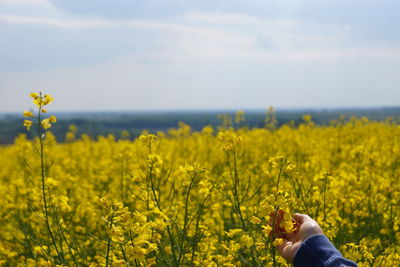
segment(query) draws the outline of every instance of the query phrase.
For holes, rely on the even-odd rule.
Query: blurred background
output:
[[[127,0],[0,0],[0,143],[10,143],[17,134],[24,131],[22,124],[22,111],[34,107],[28,96],[30,92],[39,91],[50,94],[56,99],[49,107],[50,112],[59,116],[59,122],[52,128],[61,141],[69,124],[76,124],[79,131],[94,135],[120,132],[127,129],[133,137],[143,129],[162,130],[177,126],[178,121],[183,121],[197,130],[208,124],[219,125],[222,119],[217,114],[232,114],[238,110],[246,111],[244,123],[250,127],[263,127],[266,107],[274,105],[279,126],[292,120],[295,124],[301,121],[302,114],[310,113],[316,123],[325,124],[343,114],[348,118],[352,116],[365,116],[375,120],[382,120],[389,116],[396,118],[400,116],[399,100],[400,96],[400,2],[396,0],[296,0],[256,0],[252,1],[224,0],[215,1],[161,0],[132,1]]]

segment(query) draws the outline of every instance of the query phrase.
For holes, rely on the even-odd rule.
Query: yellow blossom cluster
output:
[[[359,266],[400,266],[400,182],[400,127],[392,120],[381,122],[353,119],[348,122],[337,121],[328,126],[316,126],[307,115],[305,122],[297,127],[287,126],[257,129],[222,127],[215,129],[207,127],[197,133],[184,124],[167,132],[152,134],[146,133],[132,141],[127,139],[116,140],[112,135],[94,138],[87,135],[75,136],[76,128],[71,126],[66,143],[57,143],[50,132],[44,132],[45,136],[28,140],[24,134],[16,138],[13,145],[0,147],[0,188],[5,195],[0,200],[0,264],[7,266],[289,266],[278,254],[275,247],[283,241],[275,234],[278,227],[281,233],[291,233],[297,229],[292,217],[294,212],[305,213],[317,220],[325,233],[346,257],[358,262]],[[44,105],[52,101],[51,97],[32,94],[42,114]],[[33,125],[42,124],[42,118]],[[26,112],[28,118],[34,115]]]
[[[51,127],[51,123],[55,123],[57,121],[56,116],[52,115],[52,116],[43,119],[43,113],[47,113],[47,109],[43,108],[47,105],[54,101],[54,100],[51,95],[47,94],[42,95],[42,93],[35,93],[35,92],[30,94],[30,96],[33,100],[33,103],[37,106],[38,110],[37,118],[40,122],[39,128],[40,132],[42,129],[45,130],[49,129]],[[29,120],[24,120],[23,124],[26,128],[29,131],[33,124],[33,121]],[[34,112],[27,110],[26,109],[23,113],[24,117],[30,117],[35,118]]]

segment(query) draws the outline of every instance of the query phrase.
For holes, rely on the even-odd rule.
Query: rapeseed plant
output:
[[[178,128],[164,133],[145,133],[132,141],[126,138],[118,140],[112,135],[95,138],[78,132],[73,125],[66,134],[66,143],[58,143],[49,131],[57,119],[47,113],[46,107],[54,100],[51,96],[38,93],[31,93],[37,111],[25,111],[23,125],[37,136],[30,140],[24,134],[16,138],[13,145],[0,147],[0,189],[7,194],[0,201],[0,226],[0,264],[7,266],[288,266],[274,248],[282,242],[278,233],[292,233],[298,226],[291,216],[295,212],[306,213],[317,220],[326,234],[346,257],[358,262],[359,266],[398,266],[400,262],[400,236],[399,232],[400,202],[400,128],[394,120],[375,122],[364,119],[338,120],[325,127],[313,124],[311,116],[304,116],[304,122],[296,128],[290,124],[277,127],[273,108],[269,109],[264,129],[251,129],[243,127],[244,113],[239,111],[233,124],[229,116],[221,116],[222,125],[216,129],[208,126],[196,133],[188,125],[181,123]]]

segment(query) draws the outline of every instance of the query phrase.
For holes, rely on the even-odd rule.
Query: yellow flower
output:
[[[41,107],[42,105],[42,99],[40,98],[35,98],[33,101],[33,102],[36,106]]]
[[[252,217],[250,220],[253,224],[260,224],[262,221],[260,218],[253,216]]]
[[[139,140],[146,144],[147,146],[151,147],[152,144],[158,139],[157,136],[156,136],[152,134],[142,134],[139,138]]]
[[[54,101],[54,100],[51,95],[47,94],[45,94],[43,100],[43,105],[47,105]]]
[[[56,116],[52,115],[51,117],[50,115],[49,122],[54,123],[58,120],[57,119]]]
[[[33,117],[34,115],[31,111],[25,110],[23,114],[24,117]]]
[[[283,156],[277,156],[269,160],[269,161],[271,164],[273,168],[280,168],[284,161],[284,160]]]
[[[43,119],[41,123],[43,128],[46,130],[47,129],[51,128],[50,118],[46,118],[48,119]]]
[[[272,227],[270,225],[266,225],[261,227],[263,228],[262,232],[266,235],[264,236],[269,237],[270,234],[272,230]]]
[[[235,123],[239,124],[246,119],[244,117],[245,112],[241,110],[240,110],[236,112]]]
[[[273,245],[276,246],[281,246],[283,244],[284,240],[281,238],[277,238],[273,241]]]
[[[46,249],[47,251],[47,246],[36,246],[33,248],[33,252],[37,254],[43,254]]]
[[[228,232],[226,232],[226,235],[231,238],[232,238],[237,234],[241,233],[242,231],[242,229],[232,229]]]
[[[30,96],[34,99],[35,99],[35,100],[39,98],[39,94],[34,92],[33,92],[29,94],[31,95]]]
[[[308,114],[304,114],[306,115],[302,115],[304,116],[302,117],[305,122],[310,122],[312,120],[312,116]]]
[[[42,108],[41,112],[42,110],[42,113],[47,113],[47,109]]]
[[[28,129],[26,130],[30,130],[30,128],[32,125],[33,124],[32,121],[28,120],[24,120],[24,121],[23,125]]]
[[[253,245],[253,241],[249,235],[245,234],[244,236],[243,234],[240,238],[240,243],[242,247],[249,247]]]
[[[126,262],[123,260],[116,260],[113,265],[114,267],[114,265],[117,266],[122,266],[126,265]]]
[[[158,248],[157,244],[153,243],[149,243],[151,244],[148,244],[148,246],[146,254],[150,253],[157,250]]]
[[[50,177],[48,177],[45,182],[46,182],[46,185],[52,187],[57,186],[59,185],[59,181],[56,180]]]

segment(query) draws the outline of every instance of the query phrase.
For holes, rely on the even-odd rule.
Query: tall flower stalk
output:
[[[43,200],[43,214],[45,221],[47,230],[51,240],[53,246],[56,252],[60,262],[63,263],[64,261],[56,242],[54,234],[50,224],[49,215],[49,209],[48,196],[46,192],[46,176],[47,176],[44,156],[45,136],[45,131],[51,127],[51,123],[55,123],[57,120],[55,116],[53,115],[47,118],[43,118],[43,113],[47,113],[47,109],[44,107],[50,104],[54,99],[48,94],[44,94],[40,93],[32,93],[29,95],[33,98],[33,102],[37,107],[37,117],[30,111],[24,111],[24,117],[31,117],[36,120],[37,124],[37,132],[40,146],[38,151],[40,159],[40,166],[41,188]],[[24,120],[24,125],[29,131],[32,126],[34,122],[30,120]]]

